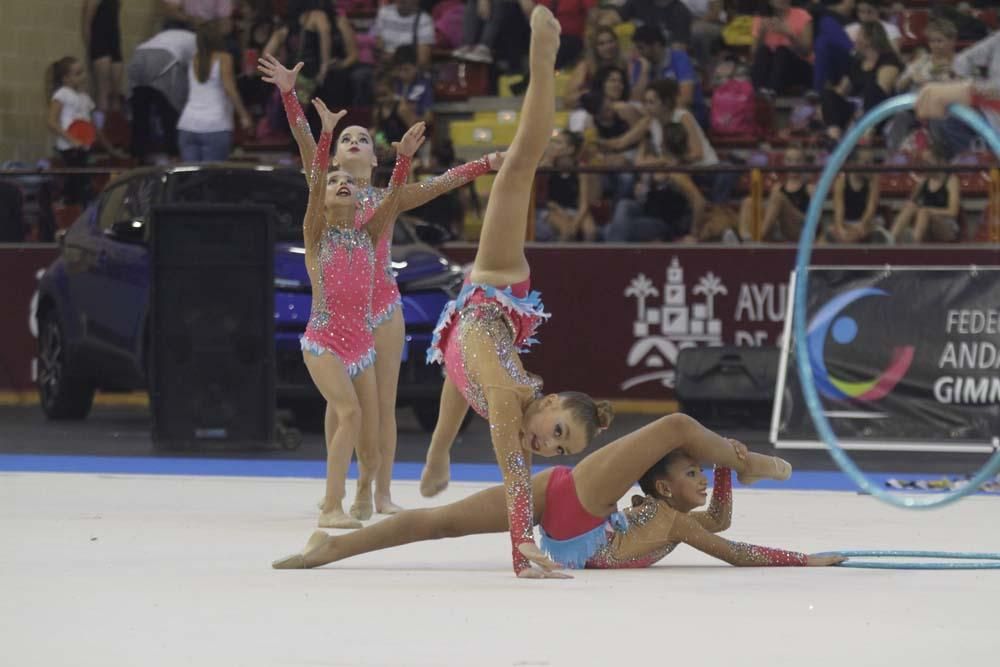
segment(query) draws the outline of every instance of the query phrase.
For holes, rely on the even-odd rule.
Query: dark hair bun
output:
[[[612,405],[609,401],[596,401],[595,405],[597,413],[597,423],[598,427],[603,429],[609,427],[614,418],[614,413]]]

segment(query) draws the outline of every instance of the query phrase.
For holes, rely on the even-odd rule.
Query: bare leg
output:
[[[436,508],[404,511],[358,531],[340,536],[329,536],[321,532],[314,532],[303,552],[274,562],[272,566],[277,569],[292,569],[311,568],[363,554],[409,543],[484,533],[502,533],[509,530],[506,503],[506,492],[503,486],[495,486],[451,504]],[[546,471],[533,477],[534,517],[537,523],[545,508],[545,490],[550,472]]]
[[[442,389],[438,420],[433,433],[426,458],[426,464],[421,476],[420,492],[423,497],[434,497],[447,488],[450,478],[450,450],[457,436],[469,408],[468,404],[458,389],[446,375]]]
[[[776,184],[769,193],[762,219],[760,231],[761,235],[759,240],[766,240],[780,217],[782,208],[787,198],[781,190],[779,185]]]
[[[105,113],[109,108],[109,101],[111,96],[112,78],[112,67],[111,56],[106,56],[92,61],[92,66],[94,74],[96,92],[96,98],[95,102],[98,109]]]
[[[780,229],[784,241],[797,241],[800,237],[805,219],[805,215],[786,198],[780,216]]]
[[[486,211],[478,249],[470,277],[472,281],[501,286],[521,282],[528,277],[530,270],[523,252],[530,201],[535,172],[551,137],[555,112],[555,87],[554,66],[559,44],[559,25],[548,9],[537,4],[531,14],[530,78],[516,133],[492,187]]]
[[[744,240],[758,240],[753,238],[752,229],[752,216],[753,202],[750,197],[745,197],[741,203],[739,212],[738,227],[740,238]]]
[[[357,441],[356,451],[359,470],[355,500],[350,510],[351,517],[363,521],[369,519],[373,513],[372,484],[380,468],[381,458],[379,447],[379,415],[378,395],[374,368],[368,368],[354,378],[353,383],[361,409],[361,420],[360,437]]]
[[[891,233],[895,241],[899,242],[903,231],[909,226],[910,222],[916,213],[918,208],[911,202],[907,202],[897,215],[892,225]]]
[[[124,70],[124,66],[123,62],[112,62],[111,67],[110,88],[109,92],[108,109],[112,111],[121,111],[122,85]]]
[[[597,516],[603,516],[614,510],[617,502],[647,470],[672,450],[681,449],[700,462],[722,465],[737,471],[743,484],[762,478],[787,479],[791,472],[791,466],[781,459],[753,453],[745,460],[739,459],[731,442],[706,428],[689,416],[677,413],[659,419],[609,444],[586,457],[572,470],[580,502],[587,511]]]
[[[305,364],[314,382],[336,415],[337,427],[327,445],[327,474],[325,500],[319,520],[319,527],[358,528],[360,523],[349,518],[342,509],[349,457],[337,456],[337,452],[349,452],[360,437],[361,423],[361,406],[346,369],[341,361],[332,354],[315,355],[305,351],[304,356]]]
[[[378,396],[379,416],[379,446],[381,458],[381,465],[375,480],[375,511],[384,514],[395,514],[403,509],[392,503],[390,489],[397,443],[396,404],[397,392],[405,329],[401,306],[397,307],[391,318],[374,330],[376,351],[375,372]]]
[[[348,470],[354,449],[354,442],[344,439],[337,441],[339,449],[333,451],[329,450],[338,426],[336,412],[328,402],[325,410],[324,427],[325,442],[328,449],[328,456],[333,456],[339,469]],[[344,515],[344,525],[334,527],[359,528],[361,523]],[[318,502],[318,508],[323,511],[326,500],[325,496]],[[343,500],[343,491],[338,503]]]
[[[921,243],[924,241],[930,221],[931,217],[926,209],[921,208],[917,211],[913,232],[913,239],[915,243]]]

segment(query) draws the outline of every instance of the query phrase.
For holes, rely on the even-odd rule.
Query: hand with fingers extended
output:
[[[346,110],[335,112],[330,111],[324,102],[319,98],[313,98],[312,103],[317,111],[321,120],[321,132],[328,133],[332,133],[341,119],[347,114]]]
[[[286,68],[273,56],[268,54],[258,59],[258,70],[262,75],[262,80],[267,83],[272,83],[276,85],[282,93],[286,93],[294,89],[297,76],[305,63],[299,62],[290,70]]]
[[[806,566],[815,567],[821,567],[838,565],[848,560],[848,558],[839,554],[812,554],[807,556]]]
[[[531,567],[520,571],[517,576],[523,578],[571,578],[571,576],[559,571],[560,565],[551,560],[534,542],[526,542],[518,545],[518,551],[536,567]]]
[[[519,571],[516,577],[524,579],[573,579],[572,575],[559,571],[548,571],[540,568],[530,567]]]
[[[408,157],[412,157],[423,144],[425,139],[426,124],[422,121],[413,125],[403,136],[399,142],[392,142],[392,147],[396,150],[398,154]]]

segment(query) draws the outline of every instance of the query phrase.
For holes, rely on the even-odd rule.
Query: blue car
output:
[[[135,169],[117,178],[60,238],[60,255],[49,267],[41,280],[37,316],[39,348],[38,383],[43,411],[49,419],[83,419],[89,414],[95,391],[129,391],[145,388],[149,355],[150,254],[148,244],[150,210],[156,204],[266,204],[274,207],[277,221],[274,265],[277,392],[279,405],[316,407],[320,400],[302,361],[299,343],[310,313],[311,291],[304,261],[301,226],[308,195],[300,170],[233,164]],[[403,217],[394,228],[392,260],[402,296],[407,335],[399,383],[399,404],[412,406],[423,429],[432,430],[436,421],[441,383],[441,369],[424,365],[425,353],[440,312],[461,287],[462,270],[424,242],[442,238],[436,227]]]

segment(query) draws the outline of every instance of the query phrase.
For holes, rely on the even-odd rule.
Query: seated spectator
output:
[[[707,66],[712,60],[722,42],[721,38],[725,15],[723,0],[683,0],[692,16],[690,43],[690,51],[695,60],[703,66]]]
[[[551,10],[561,26],[560,44],[555,65],[557,69],[569,68],[579,60],[583,53],[584,35],[588,20],[589,14],[598,4],[597,0],[518,0],[525,17],[530,17],[532,10],[536,4],[542,4]]]
[[[412,45],[403,45],[397,48],[393,56],[393,68],[392,72],[395,94],[407,103],[412,112],[413,122],[408,124],[408,127],[418,121],[429,121],[434,100],[433,85],[429,77],[424,74],[418,69],[416,51]]]
[[[196,33],[186,30],[166,30],[137,46],[127,68],[127,77],[132,123],[131,153],[138,161],[143,162],[156,144],[153,129],[157,125],[163,129],[163,148],[169,155],[177,155],[177,124],[180,113],[188,99],[188,67],[197,49]]]
[[[813,28],[811,15],[806,10],[791,6],[790,0],[770,0],[771,16],[755,16],[752,23],[752,54],[751,79],[756,89],[767,94],[784,94],[795,88],[808,88],[812,83]]]
[[[954,72],[958,78],[995,82],[1000,80],[1000,31],[995,31],[992,35],[956,55],[953,66]],[[967,149],[976,134],[960,120],[952,118],[930,121],[930,131],[934,140],[940,144],[943,151],[950,158]],[[988,109],[984,114],[994,128],[1000,131],[1000,113]]]
[[[632,99],[636,98],[637,92],[641,92],[641,88],[637,90],[637,84],[643,87],[648,79],[648,63],[643,63],[637,60],[631,68],[621,52],[619,39],[614,30],[608,27],[598,27],[589,33],[586,40],[584,56],[572,70],[563,104],[570,109],[576,107],[582,95],[593,86],[595,75],[603,68],[614,67],[628,71]]]
[[[928,42],[929,52],[922,52],[908,65],[896,82],[894,91],[901,93],[916,91],[926,83],[938,81],[949,81],[957,78],[953,70],[955,58],[955,45],[957,30],[953,24],[943,19],[930,19],[925,32]],[[887,143],[890,150],[896,151],[913,131],[920,126],[913,111],[906,111],[898,114],[889,121]]]
[[[678,106],[690,110],[703,127],[708,127],[708,113],[698,76],[690,58],[684,50],[675,47],[667,48],[663,32],[655,26],[643,25],[636,29],[633,40],[642,67],[649,71],[649,81],[668,79],[677,81],[679,90],[677,102]]]
[[[706,208],[706,202],[700,191],[688,175],[664,171],[645,175],[636,186],[635,199],[621,199],[615,206],[611,222],[603,229],[603,238],[608,242],[631,242],[672,241],[683,239],[701,227]],[[671,123],[663,127],[663,152],[659,156],[651,150],[647,141],[635,163],[639,166],[653,166],[667,168],[678,165],[688,151],[686,130],[680,123]]]
[[[546,206],[536,211],[536,226],[535,237],[537,241],[592,241],[596,239],[598,231],[590,210],[592,180],[588,174],[580,174],[575,168],[580,164],[583,145],[583,136],[563,129],[551,140],[540,166],[552,168],[566,168],[566,172],[540,175],[538,179],[545,180],[538,185],[547,193]]]
[[[223,161],[228,158],[232,146],[233,134],[233,113],[235,108],[242,130],[249,131],[254,123],[243,104],[236,87],[232,56],[226,51],[222,35],[218,32],[214,23],[202,23],[197,30],[197,51],[190,65],[188,99],[178,121],[178,137],[181,159],[186,162]]]
[[[845,28],[850,39],[856,43],[861,30],[861,25],[866,22],[877,22],[881,24],[894,50],[899,54],[902,35],[900,29],[892,22],[884,20],[881,14],[881,0],[858,0],[856,8],[857,21],[851,23]]]
[[[296,80],[296,91],[310,118],[314,120],[312,106],[307,104],[312,98],[317,96],[330,106],[338,108],[352,104],[368,104],[371,98],[371,67],[359,64],[356,37],[350,22],[342,11],[338,11],[333,0],[299,0],[290,10],[284,24],[273,32],[263,52],[290,63],[302,61],[304,65]]]
[[[880,191],[880,175],[876,173],[864,173],[850,172],[840,174],[836,179],[833,190],[833,220],[825,235],[826,241],[832,243],[884,243],[891,242],[892,238],[883,227],[883,221],[878,214]],[[850,162],[857,165],[875,165],[873,150],[865,146],[856,150]]]
[[[431,66],[431,50],[435,42],[435,30],[431,16],[427,13],[420,10],[418,0],[395,0],[395,3],[384,5],[379,9],[370,33],[376,40],[377,59],[381,63],[387,65],[391,64],[391,56],[400,45],[413,45],[416,49],[418,66],[426,71]]]
[[[858,38],[856,56],[848,74],[834,86],[826,87],[821,96],[823,120],[830,138],[839,139],[842,133],[857,116],[873,108],[890,96],[902,68],[898,57],[887,39],[885,31],[879,23],[869,22],[862,25]]]
[[[814,186],[802,172],[789,171],[783,181],[779,180],[772,186],[765,204],[760,229],[760,238],[754,240],[752,226],[753,203],[750,197],[745,198],[741,205],[739,220],[740,237],[744,240],[753,240],[783,242],[797,242],[801,234],[810,200],[815,190]],[[785,151],[782,162],[785,167],[803,166],[806,162],[804,152],[798,147],[790,147]]]
[[[814,53],[813,88],[818,95],[829,85],[834,85],[841,81],[844,76],[848,74],[854,48],[854,42],[844,28],[851,19],[855,0],[825,0],[814,12],[814,32],[813,49]]]
[[[891,229],[891,233],[896,242],[907,242],[920,243],[927,239],[933,242],[954,242],[959,236],[959,218],[961,207],[959,178],[955,173],[935,172],[926,174],[914,187],[909,199],[896,216]],[[944,147],[933,142],[931,147],[924,152],[923,157],[926,165],[946,165],[949,161]]]
[[[83,0],[82,27],[85,48],[95,79],[96,108],[103,113],[110,111],[118,111],[121,107],[123,64],[121,48],[120,15],[120,0]]]
[[[465,0],[462,37],[462,46],[454,50],[452,54],[455,58],[472,62],[493,63],[493,52],[504,18],[504,6],[508,0]]]
[[[680,0],[627,0],[618,7],[611,6],[603,11],[617,14],[620,21],[630,21],[642,26],[651,26],[659,29],[673,48],[686,49],[691,42],[691,35],[693,18],[690,9]]]
[[[408,128],[418,121],[414,108],[408,101],[396,92],[396,81],[389,75],[383,75],[376,82],[374,86],[374,98],[373,117],[375,146],[377,155],[380,162],[390,160],[393,151],[391,147],[392,143],[400,141]]]

